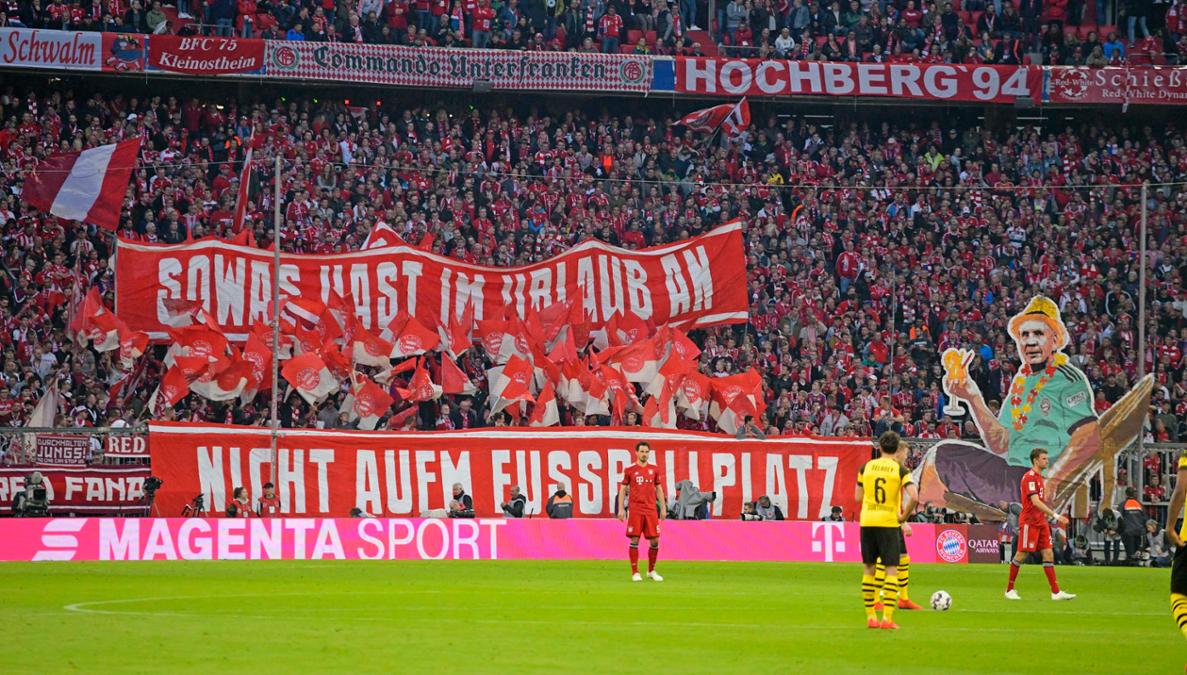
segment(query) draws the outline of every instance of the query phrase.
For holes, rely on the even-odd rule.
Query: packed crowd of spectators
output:
[[[50,381],[58,380],[63,424],[96,425],[144,420],[145,402],[162,373],[158,346],[112,397],[109,389],[125,375],[111,357],[70,341],[66,314],[76,289],[96,285],[112,303],[111,234],[63,222],[26,207],[18,196],[22,173],[48,152],[140,136],[147,142],[129,188],[120,235],[149,243],[234,234],[232,224],[242,140],[255,133],[261,165],[283,156],[283,249],[300,253],[356,250],[378,219],[392,225],[410,242],[434,232],[434,251],[482,265],[522,265],[554,255],[590,236],[632,249],[697,235],[734,216],[746,223],[751,323],[694,332],[705,374],[724,375],[755,367],[764,375],[768,408],[758,425],[764,433],[870,436],[891,427],[921,439],[977,435],[970,423],[943,417],[938,352],[949,346],[973,348],[980,354],[970,371],[988,401],[1001,401],[1018,364],[1005,322],[1037,292],[1057,299],[1073,338],[1067,352],[1094,385],[1096,409],[1103,412],[1136,381],[1139,184],[1187,181],[1187,148],[1182,127],[1072,122],[1047,129],[859,121],[820,125],[808,118],[769,116],[756,104],[754,123],[741,141],[712,143],[673,124],[682,112],[644,107],[613,113],[579,110],[551,116],[537,109],[397,107],[353,107],[305,96],[241,106],[172,98],[12,90],[0,94],[0,159],[3,163],[0,221],[4,251],[0,264],[0,425],[22,425]],[[1150,187],[1146,366],[1157,377],[1147,436],[1151,441],[1181,441],[1187,416],[1187,289],[1187,189],[1170,184]],[[504,415],[489,419],[481,395],[473,401],[451,397],[423,406],[411,423],[426,429],[508,423]],[[212,403],[192,393],[177,409],[182,419],[262,423],[270,409],[266,391],[244,407]],[[294,395],[280,406],[284,424],[333,427],[350,424],[338,411],[340,395],[312,408]],[[271,243],[271,189],[259,191],[247,213],[259,246]],[[482,390],[488,363],[477,348],[459,363]],[[564,424],[605,424],[606,418],[583,419],[562,404]],[[711,422],[682,419],[681,427],[708,429]]]
[[[1125,63],[1180,63],[1187,55],[1187,0],[1053,0],[896,0],[890,3],[867,0],[691,0],[376,0],[303,2],[276,0],[178,0],[165,6],[159,0],[7,0],[0,4],[0,25],[148,33],[205,33],[229,36],[416,46],[479,47],[522,50],[560,50],[697,55],[721,52],[740,56],[810,60],[1075,65],[1095,67]]]

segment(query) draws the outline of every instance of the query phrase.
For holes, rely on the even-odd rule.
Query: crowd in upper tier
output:
[[[49,151],[90,146],[138,136],[146,142],[130,184],[119,234],[148,243],[233,235],[233,216],[244,140],[255,134],[261,166],[283,157],[283,249],[302,253],[356,250],[379,219],[413,242],[432,231],[434,251],[470,262],[507,267],[545,259],[590,236],[633,249],[695,235],[737,216],[745,222],[751,319],[748,325],[694,331],[704,374],[721,375],[755,367],[763,374],[768,407],[758,426],[767,434],[871,435],[888,426],[923,439],[976,434],[943,415],[938,353],[951,345],[979,351],[972,373],[987,401],[1001,401],[1019,362],[1005,322],[1040,292],[1058,301],[1073,340],[1066,351],[1088,376],[1102,412],[1135,382],[1138,369],[1138,239],[1141,182],[1148,181],[1147,368],[1157,379],[1147,437],[1155,441],[1181,440],[1187,415],[1187,289],[1187,189],[1187,150],[1182,126],[1135,126],[1123,119],[1044,128],[877,122],[816,123],[810,118],[768,115],[756,105],[753,124],[740,141],[709,140],[673,123],[685,110],[654,113],[639,102],[609,113],[594,106],[553,116],[536,109],[394,107],[391,101],[353,107],[302,95],[255,105],[11,88],[0,96],[0,159],[3,163],[0,220],[4,249],[0,264],[0,425],[22,425],[50,379],[60,378],[62,423],[100,425],[145,419],[145,402],[161,375],[162,346],[150,351],[137,379],[111,397],[108,389],[124,375],[111,357],[71,343],[65,328],[73,289],[97,285],[112,305],[112,234],[52,218],[21,203],[21,174]],[[218,405],[191,393],[175,414],[186,419],[259,423],[269,412],[267,391],[247,406]],[[338,426],[338,394],[318,408],[293,398],[281,406],[287,424]],[[271,189],[255,191],[247,216],[259,246],[271,243]],[[447,397],[412,422],[424,429],[462,426],[457,397]],[[486,359],[477,348],[460,363],[482,389]],[[463,424],[492,424],[480,394]],[[583,419],[562,405],[563,424],[606,423],[606,419]],[[711,423],[681,419],[681,426],[706,429]]]
[[[356,2],[277,0],[184,0],[163,4],[158,0],[7,0],[0,4],[0,25],[111,32],[205,34],[291,40],[404,45],[645,54],[726,55],[803,60],[929,62],[1013,64],[1034,63],[1099,67],[1114,64],[1180,64],[1187,56],[1187,0],[941,0],[893,0],[714,0],[443,0],[360,0]]]

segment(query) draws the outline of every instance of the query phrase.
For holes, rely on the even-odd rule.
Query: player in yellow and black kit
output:
[[[919,496],[909,471],[895,459],[901,440],[898,433],[887,431],[878,438],[880,456],[867,462],[860,471],[855,496],[862,504],[860,522],[863,569],[862,592],[869,628],[898,629],[892,617],[898,601],[898,585],[897,564],[900,554],[901,525],[905,514],[912,513]],[[875,608],[875,567],[879,559],[894,562],[886,565],[885,600],[882,621],[878,621]],[[904,489],[908,496],[906,507],[900,510]]]
[[[1187,537],[1187,517],[1181,528],[1175,528],[1176,522],[1179,518],[1187,496],[1187,450],[1178,459],[1177,478],[1168,510],[1165,531],[1170,541],[1176,548],[1171,568],[1170,594],[1172,614],[1181,632],[1187,637],[1187,546],[1183,545]]]
[[[900,551],[897,568],[898,576],[898,609],[913,610],[923,609],[918,605],[909,599],[909,586],[910,556],[908,552],[905,536],[911,534],[911,527],[909,522],[904,521],[901,526],[899,535]],[[885,572],[885,566],[880,558],[876,566],[875,577],[875,611],[883,611]],[[904,467],[909,453],[909,445],[904,441],[900,441],[899,448],[895,455],[895,460]],[[905,512],[904,518],[910,517],[910,512]],[[879,454],[880,450],[876,449],[874,453]]]

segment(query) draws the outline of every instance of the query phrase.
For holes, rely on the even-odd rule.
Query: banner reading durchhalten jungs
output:
[[[267,72],[270,78],[288,78],[306,80],[327,80],[415,87],[452,88],[471,88],[477,83],[489,83],[490,88],[508,90],[539,90],[646,93],[651,89],[652,57],[640,55],[505,51],[497,50],[418,48],[388,45],[282,41],[267,41]]]

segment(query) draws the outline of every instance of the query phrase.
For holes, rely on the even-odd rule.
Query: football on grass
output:
[[[943,590],[937,590],[931,597],[930,603],[933,610],[940,611],[947,611],[951,606],[952,602],[952,598],[949,593]]]

